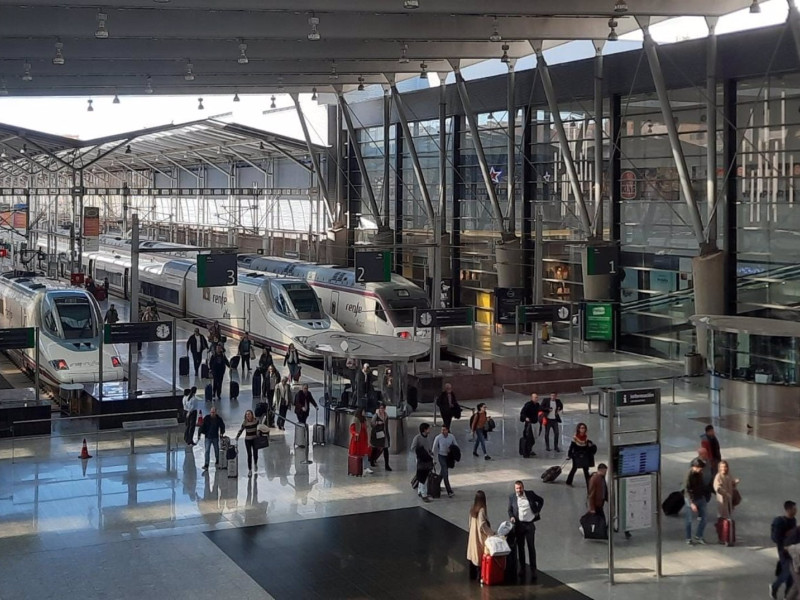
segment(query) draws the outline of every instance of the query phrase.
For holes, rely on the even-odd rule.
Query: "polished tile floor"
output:
[[[408,484],[414,465],[406,450],[391,457],[393,473],[379,467],[373,476],[352,479],[346,475],[346,449],[330,446],[310,448],[311,464],[303,464],[304,453],[293,448],[293,431],[274,432],[271,447],[261,453],[256,477],[248,479],[244,453],[240,455],[239,478],[230,479],[225,471],[202,473],[202,448],[180,445],[167,452],[164,435],[142,436],[136,442],[137,454],[129,454],[129,438],[114,432],[87,435],[92,460],[78,461],[82,436],[55,435],[48,439],[0,441],[0,599],[250,598],[286,597],[251,564],[227,548],[277,543],[282,551],[257,550],[257,558],[269,572],[299,551],[306,559],[289,575],[280,573],[291,587],[309,583],[309,571],[324,573],[332,534],[339,537],[344,517],[352,516],[354,530],[373,513],[393,515],[391,544],[404,556],[412,552],[429,553],[420,559],[435,565],[446,551],[449,576],[461,580],[468,510],[476,489],[486,490],[491,524],[503,521],[514,479],[521,479],[546,499],[537,533],[538,560],[541,571],[592,599],[747,599],[764,597],[774,564],[774,552],[769,539],[769,524],[785,499],[798,499],[796,439],[779,441],[740,428],[741,416],[711,405],[701,380],[677,381],[674,398],[665,364],[607,353],[583,358],[601,364],[603,375],[633,374],[663,388],[662,428],[664,449],[662,482],[664,495],[679,488],[707,419],[716,424],[723,450],[741,484],[744,501],[736,513],[738,542],[735,547],[684,545],[682,519],[663,519],[663,578],[655,579],[656,535],[654,527],[615,541],[616,586],[608,585],[606,544],[585,542],[578,532],[578,519],[585,510],[585,490],[580,476],[573,488],[566,487],[563,476],[554,484],[544,485],[539,478],[545,468],[561,462],[564,456],[545,452],[537,441],[535,459],[521,459],[516,450],[521,427],[517,417],[524,397],[509,391],[486,400],[499,428],[488,438],[492,462],[473,458],[469,451],[450,476],[456,495],[422,505]],[[608,421],[588,412],[581,395],[565,396],[563,449],[578,422],[585,422],[599,447],[598,460],[608,461]],[[242,395],[237,403],[223,397],[219,410],[235,434],[245,409],[252,405],[247,377],[241,377]],[[163,345],[143,352],[143,367],[169,380],[170,347]],[[398,588],[411,589],[410,580],[427,590],[436,584],[426,572],[398,562]],[[621,415],[617,428],[640,429],[653,426],[653,411],[634,409]],[[541,585],[515,589],[513,597],[572,598],[571,592]],[[488,593],[463,581],[457,585],[459,597],[479,598]],[[432,418],[431,405],[425,405],[410,419],[409,430]],[[469,448],[465,418],[452,426],[461,448]],[[434,531],[441,531],[448,544],[424,544]],[[318,370],[304,367],[304,378],[321,380]],[[644,441],[646,434],[627,434],[624,441]],[[709,523],[705,539],[714,541],[713,525]],[[183,378],[181,388],[192,383],[193,378]],[[352,598],[375,597],[366,591]],[[444,533],[442,521],[453,525]]]

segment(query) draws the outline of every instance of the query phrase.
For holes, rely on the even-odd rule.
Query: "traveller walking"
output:
[[[187,446],[191,446],[195,445],[194,440],[194,435],[198,417],[199,405],[199,401],[196,396],[196,387],[184,389],[183,406],[185,413],[185,426],[184,439]]]
[[[279,384],[276,386],[273,398],[273,409],[275,413],[279,415],[277,419],[277,427],[281,430],[285,430],[285,419],[291,400],[291,386],[288,381],[288,377],[284,376]]]
[[[705,427],[705,433],[701,437],[701,446],[708,452],[708,461],[713,475],[717,474],[719,464],[722,459],[719,441],[715,434],[715,430],[712,424]]]
[[[492,460],[488,454],[486,448],[486,437],[488,420],[488,416],[486,412],[486,403],[480,403],[477,407],[477,412],[471,418],[470,428],[475,439],[473,451],[473,456],[478,456],[477,450],[480,444],[485,456],[485,460]]]
[[[244,375],[246,366],[248,373],[251,369],[250,363],[252,348],[253,350],[252,342],[249,337],[249,334],[245,332],[243,337],[238,344],[238,354],[240,358],[242,373]]]
[[[701,458],[694,458],[692,462],[684,484],[684,491],[687,507],[685,515],[686,544],[706,544],[703,536],[706,523],[706,517],[707,501],[706,496],[708,489],[703,480],[703,470],[706,464]],[[692,527],[695,514],[699,520],[694,538],[692,536]]]
[[[509,498],[508,515],[514,527],[518,557],[519,575],[522,579],[525,574],[525,546],[527,545],[532,580],[537,581],[537,568],[535,544],[535,521],[539,520],[539,516],[545,501],[533,491],[525,490],[523,482],[518,480],[514,485],[514,492]]]
[[[299,356],[294,344],[290,343],[284,358],[284,366],[288,368],[291,382],[298,382],[301,374],[301,368]]]
[[[597,450],[596,446],[592,441],[588,439],[587,426],[583,423],[579,423],[576,428],[576,432],[573,438],[568,451],[568,456],[572,461],[572,467],[567,478],[566,484],[572,487],[575,474],[578,468],[582,469],[585,477],[587,488],[589,487],[589,468],[595,465],[594,457]]]
[[[212,402],[215,398],[217,401],[221,400],[222,383],[226,370],[230,366],[227,358],[224,354],[222,346],[217,345],[215,354],[209,359],[209,369],[212,376]]]
[[[263,350],[258,362],[258,367],[261,371],[262,375],[266,373],[269,367],[274,365],[273,358],[271,354],[271,348],[267,345]]]
[[[275,390],[281,379],[277,370],[274,365],[270,365],[267,370],[266,374],[262,379],[263,393],[268,402],[272,403]]]
[[[203,419],[199,434],[205,436],[205,457],[203,471],[207,471],[209,467],[210,453],[211,448],[214,447],[215,461],[216,467],[219,468],[221,459],[219,445],[220,437],[224,435],[225,431],[225,424],[222,418],[217,415],[216,407],[212,407],[208,416]]]
[[[472,580],[478,579],[485,545],[486,539],[494,534],[489,523],[486,496],[483,490],[478,490],[469,513],[469,527],[467,551],[467,558],[469,565],[469,575]]]
[[[608,490],[606,481],[607,469],[607,465],[600,462],[595,473],[591,475],[588,483],[587,500],[588,512],[595,514],[599,514],[605,522],[604,504],[608,501]]]
[[[738,491],[737,487],[741,480],[732,477],[730,473],[729,463],[722,459],[718,465],[719,469],[714,479],[713,486],[716,495],[718,506],[718,513],[720,518],[731,518],[734,507],[739,503],[737,500]]]
[[[446,489],[448,497],[453,497],[454,493],[450,484],[449,479],[448,457],[453,446],[457,446],[455,438],[449,431],[449,427],[442,426],[440,434],[435,437],[432,448],[433,455],[437,458],[440,468],[440,473]]]
[[[350,432],[349,456],[361,457],[368,464],[363,468],[364,473],[369,474],[373,473],[368,461],[370,454],[368,425],[366,419],[363,409],[358,408],[355,413],[354,419],[349,428]]]
[[[383,455],[385,467],[385,471],[393,471],[389,464],[389,449],[390,445],[389,426],[389,419],[386,410],[386,404],[381,402],[371,421],[370,445],[372,449],[370,460],[371,467],[375,467],[378,458]]]
[[[551,393],[549,398],[546,398],[541,404],[541,411],[543,414],[543,419],[546,419],[545,430],[544,434],[545,438],[546,450],[550,452],[550,443],[549,439],[551,430],[554,434],[553,447],[556,452],[561,452],[559,445],[560,433],[558,424],[562,422],[561,415],[563,411],[563,404],[561,400],[557,398],[557,393]]]
[[[297,420],[301,424],[305,424],[309,415],[311,406],[317,408],[317,404],[314,400],[308,388],[308,384],[304,384],[301,389],[295,396],[294,403],[294,409]]]
[[[202,353],[208,349],[208,343],[205,337],[200,332],[199,328],[195,328],[193,334],[187,339],[187,351],[192,357],[195,377],[197,377],[202,360]]]
[[[425,502],[432,501],[428,494],[427,485],[427,480],[430,473],[433,469],[432,446],[431,440],[429,436],[431,426],[427,423],[421,423],[419,426],[419,433],[413,438],[411,446],[411,452],[416,456],[416,476],[418,496]]]
[[[105,315],[104,322],[110,324],[115,324],[119,321],[119,317],[118,312],[114,304],[111,304],[108,310]]]
[[[247,455],[248,473],[249,478],[254,470],[257,472],[258,451],[255,445],[256,438],[258,434],[257,428],[259,424],[259,420],[255,416],[252,410],[246,410],[243,422],[236,436],[237,441],[244,431],[245,435],[245,446]]]
[[[450,383],[446,383],[442,392],[437,400],[437,406],[442,417],[443,425],[450,429],[453,418],[460,419],[462,410],[454,394]]]
[[[771,539],[776,545],[779,563],[779,568],[776,573],[776,578],[770,586],[770,595],[773,599],[777,598],[777,593],[781,586],[785,584],[785,592],[788,594],[794,583],[791,559],[786,550],[786,546],[797,542],[791,538],[797,537],[797,522],[796,518],[797,510],[795,501],[785,501],[784,506],[784,515],[774,518],[771,524]]]

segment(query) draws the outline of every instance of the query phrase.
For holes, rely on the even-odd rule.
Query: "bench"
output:
[[[139,432],[143,432],[166,431],[167,445],[167,452],[171,452],[171,433],[179,427],[179,423],[177,418],[162,418],[160,419],[149,419],[123,422],[122,427],[124,431],[130,433],[130,453],[135,454],[135,435]]]
[[[606,417],[608,416],[601,411],[601,394],[605,391],[611,390],[614,391],[623,389],[622,385],[616,384],[599,386],[582,386],[581,391],[587,399],[588,407],[588,412],[592,415],[592,398],[597,395],[598,413],[601,417]]]

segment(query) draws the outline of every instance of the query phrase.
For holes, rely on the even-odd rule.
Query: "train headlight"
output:
[[[69,370],[69,368],[67,362],[63,359],[58,359],[56,360],[51,360],[50,362],[53,367],[57,370]]]
[[[111,362],[113,367],[117,367],[121,366],[121,362],[120,358],[116,356],[112,356],[111,358]]]
[[[411,337],[410,333],[406,331],[402,331],[397,334],[398,336],[399,337],[403,339],[408,339]]]

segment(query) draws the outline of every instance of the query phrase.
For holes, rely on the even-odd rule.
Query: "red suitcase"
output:
[[[720,517],[715,524],[718,536],[719,543],[728,546],[733,546],[735,543],[735,522],[733,519]]]
[[[356,456],[348,455],[348,476],[355,476],[359,477],[363,476],[363,460],[361,456]]]
[[[488,586],[495,585],[499,585],[504,583],[506,564],[506,556],[492,556],[484,554],[482,558],[481,569],[481,583]]]

